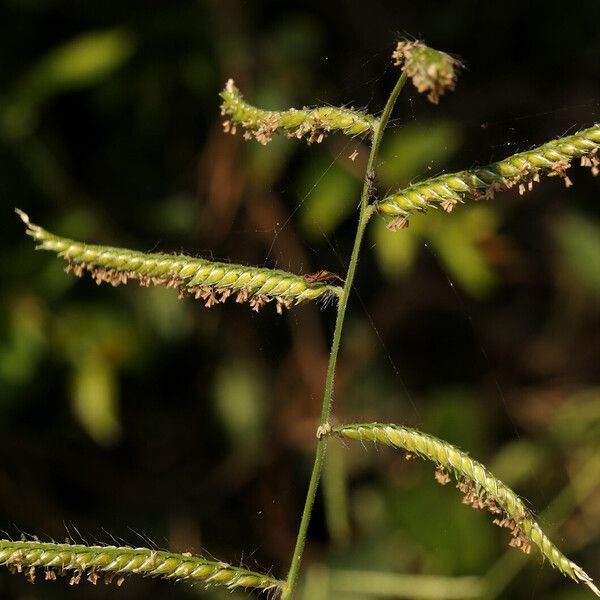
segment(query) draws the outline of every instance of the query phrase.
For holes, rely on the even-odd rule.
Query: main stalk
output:
[[[369,203],[369,197],[377,157],[383,135],[397,99],[407,79],[407,74],[403,72],[389,96],[380,119],[376,127],[369,156],[361,196],[359,219],[350,261],[338,307],[332,345],[327,370],[319,432],[328,425],[329,421],[337,360],[348,300],[353,283],[364,233],[374,208]],[[282,600],[288,600],[292,597],[301,563],[301,559],[325,455],[327,444],[327,436],[319,436],[312,472],[288,577],[283,591]]]

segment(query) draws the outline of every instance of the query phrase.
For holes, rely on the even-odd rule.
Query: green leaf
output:
[[[119,28],[110,30],[89,32],[73,39],[50,51],[24,78],[18,88],[18,96],[34,97],[38,102],[54,94],[72,89],[93,85],[113,72],[131,55],[134,46],[132,36]]]
[[[307,171],[305,177],[306,198],[300,208],[299,215],[301,228],[310,241],[315,241],[321,239],[323,235],[328,235],[336,229],[344,219],[357,210],[357,206],[359,201],[360,187],[354,177],[335,164],[329,167],[320,161],[311,165]]]
[[[381,164],[378,169],[378,178],[383,186],[398,188],[405,183],[425,173],[429,176],[433,175],[426,170],[435,163],[442,163],[455,153],[461,145],[461,135],[459,127],[451,121],[435,121],[427,123],[411,123],[390,134],[385,140],[380,154]]]
[[[75,417],[87,433],[100,445],[110,445],[118,439],[121,429],[118,414],[118,401],[116,380],[113,367],[100,353],[90,352],[79,361],[76,367],[72,384],[72,406]]]
[[[119,386],[117,371],[141,346],[130,319],[114,310],[106,310],[97,305],[64,310],[56,314],[53,321],[55,327],[54,340],[56,356],[69,364],[71,368],[71,405],[74,416],[82,427],[98,444],[107,446],[117,441],[121,432],[119,417]]]
[[[242,450],[246,455],[254,453],[261,440],[264,429],[265,413],[265,388],[263,379],[259,370],[251,365],[238,362],[224,365],[219,370],[216,375],[214,385],[214,394],[218,413],[221,421],[237,450]]]
[[[0,398],[5,398],[8,386],[25,384],[34,378],[35,370],[41,357],[47,346],[47,337],[45,329],[46,315],[43,307],[34,296],[23,295],[15,298],[3,306],[5,313],[1,321],[2,330],[6,332],[0,344],[0,380],[3,384],[0,390]]]
[[[372,224],[371,238],[374,244],[375,257],[382,272],[385,276],[392,280],[405,277],[411,271],[418,249],[420,239],[416,232],[413,228],[396,233],[391,233],[382,219],[377,219]]]
[[[446,214],[432,213],[423,220],[423,227],[427,227],[428,236],[440,259],[452,279],[456,281],[464,291],[475,298],[483,298],[489,294],[498,281],[494,272],[488,264],[484,255],[478,247],[479,242],[492,234],[497,225],[496,221],[495,212],[486,207],[474,207],[458,212],[449,219]]]
[[[545,463],[548,457],[543,446],[526,439],[516,439],[505,444],[499,449],[494,457],[493,461],[490,465],[490,469],[501,479],[512,487],[517,486],[524,482],[530,481],[535,478],[536,473],[542,472],[545,467]]]
[[[566,272],[573,279],[587,292],[596,298],[600,298],[600,224],[590,217],[584,216],[573,211],[559,220],[556,225],[554,233],[560,247],[560,259],[564,266]]]
[[[75,89],[95,85],[119,68],[130,56],[135,48],[132,34],[120,29],[111,29],[89,32],[68,41],[50,51],[25,74],[14,90],[12,96],[0,115],[3,133],[10,137],[19,137],[27,134],[34,128],[39,108],[43,103],[54,95]]]
[[[460,128],[451,121],[435,121],[428,123],[413,123],[391,132],[385,140],[381,153],[381,164],[378,169],[378,180],[382,188],[398,187],[423,174],[435,163],[442,163],[455,153],[461,144]],[[371,225],[371,238],[374,244],[375,258],[383,274],[392,280],[404,277],[408,275],[415,261],[421,241],[420,227],[413,227],[412,220],[410,229],[392,235],[379,219]]]

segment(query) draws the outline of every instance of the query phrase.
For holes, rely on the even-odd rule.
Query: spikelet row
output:
[[[572,184],[566,173],[573,159],[579,158],[582,166],[590,167],[594,176],[600,172],[600,162],[598,154],[600,146],[600,124],[570,136],[559,138],[529,151],[516,154],[505,159],[480,168],[474,168],[425,180],[398,191],[378,201],[375,206],[378,213],[394,220],[390,228],[395,229],[406,227],[408,216],[415,212],[425,212],[428,208],[440,206],[447,212],[451,212],[455,205],[466,198],[479,199],[491,199],[496,192],[517,186],[521,194],[538,182],[542,173],[563,178],[567,187]]]
[[[410,428],[388,424],[373,423],[342,425],[331,429],[331,434],[348,439],[381,443],[407,452],[433,462],[437,465],[436,478],[442,485],[450,481],[449,474],[453,474],[458,482],[457,486],[464,494],[464,502],[478,509],[486,509],[495,516],[494,524],[510,529],[512,536],[510,545],[529,553],[531,544],[536,545],[553,566],[565,575],[578,582],[583,582],[600,597],[600,592],[591,579],[582,569],[563,555],[542,530],[518,495],[490,472],[480,463],[472,459],[469,455],[443,440]]]
[[[206,307],[210,307],[234,296],[237,303],[248,302],[253,310],[257,311],[268,302],[275,301],[277,310],[281,314],[283,309],[310,300],[328,301],[341,295],[341,287],[321,282],[312,282],[309,275],[304,277],[281,271],[212,261],[181,255],[136,252],[128,249],[90,245],[57,236],[30,222],[26,214],[18,210],[20,216],[27,226],[27,234],[38,242],[37,248],[55,252],[69,263],[65,269],[81,277],[88,270],[98,284],[106,281],[114,286],[127,283],[129,279],[137,280],[142,286],[161,285],[178,289],[181,298],[188,295],[204,301]]]
[[[351,108],[323,107],[297,109],[293,108],[285,111],[270,111],[256,108],[245,101],[232,79],[228,79],[224,90],[220,94],[223,100],[221,107],[222,115],[228,118],[224,123],[224,130],[235,135],[238,125],[244,129],[244,138],[249,140],[253,137],[263,145],[268,143],[276,131],[281,130],[290,138],[306,138],[309,144],[315,142],[320,143],[329,131],[339,131],[349,136],[372,135],[378,119],[363,112],[357,111]]]
[[[120,586],[124,581],[125,576],[129,574],[168,579],[202,581],[206,586],[221,585],[229,589],[244,588],[254,588],[264,590],[273,590],[281,587],[282,582],[263,574],[240,568],[233,567],[227,563],[212,561],[188,553],[179,554],[142,548],[137,548],[106,546],[92,546],[21,541],[0,540],[0,565],[6,566],[14,572],[23,573],[33,584],[40,570],[46,580],[52,580],[60,576],[70,576],[70,585],[76,585],[83,578],[94,584],[103,580],[108,583],[114,580]]]

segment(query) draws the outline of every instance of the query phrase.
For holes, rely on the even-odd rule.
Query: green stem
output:
[[[328,364],[320,423],[321,428],[329,422],[335,374],[346,309],[356,270],[362,241],[367,224],[373,212],[373,206],[369,204],[369,192],[374,171],[375,163],[383,135],[396,101],[407,79],[407,75],[403,72],[392,91],[389,97],[375,131],[367,165],[367,170],[364,180],[361,198],[359,219],[350,261],[342,293],[339,302],[332,345]],[[301,559],[324,459],[327,443],[327,436],[321,436],[318,440],[314,463],[292,560],[286,584],[283,593],[282,600],[289,600],[292,596],[301,564]]]

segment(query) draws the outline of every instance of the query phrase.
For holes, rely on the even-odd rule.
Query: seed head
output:
[[[595,593],[600,596],[600,592],[583,569],[564,556],[543,531],[519,496],[505,484],[494,476],[487,468],[456,447],[443,440],[411,428],[389,424],[372,423],[343,425],[332,428],[330,435],[361,441],[371,441],[404,450],[436,464],[437,469],[436,478],[441,483],[447,483],[446,474],[452,473],[457,481],[457,487],[463,494],[463,502],[478,510],[486,509],[495,516],[494,523],[509,530],[511,534],[510,545],[528,553],[532,544],[537,546],[553,567],[574,580],[585,584]]]
[[[389,220],[389,228],[394,231],[406,227],[408,217],[413,213],[426,211],[430,208],[440,207],[447,212],[451,212],[457,204],[467,199],[480,200],[493,198],[495,193],[515,187],[521,195],[530,190],[540,181],[540,175],[545,173],[549,176],[562,178],[568,188],[573,183],[566,173],[574,159],[579,158],[582,166],[589,167],[595,176],[599,171],[600,123],[592,127],[569,136],[553,140],[536,148],[510,156],[500,161],[484,166],[442,175],[419,182],[388,195],[375,203],[375,211]]]
[[[266,145],[277,131],[281,131],[289,138],[300,139],[305,138],[308,144],[321,143],[329,132],[338,131],[351,136],[372,136],[378,119],[366,113],[350,108],[325,106],[313,108],[291,109],[284,111],[270,111],[257,108],[246,102],[233,80],[229,79],[220,95],[223,101],[221,108],[222,115],[226,117],[223,126],[225,133],[236,134],[236,124],[245,130],[243,137],[248,140],[254,137],[259,143]]]
[[[202,300],[208,308],[224,302],[233,294],[237,303],[249,302],[252,309],[257,311],[266,304],[274,301],[279,315],[286,308],[311,300],[327,301],[330,297],[338,298],[342,290],[341,286],[331,283],[336,279],[314,280],[279,270],[218,262],[182,255],[137,252],[129,249],[90,245],[57,236],[30,222],[29,217],[21,211],[17,211],[27,228],[27,233],[38,242],[37,248],[55,252],[67,261],[66,271],[81,277],[88,271],[97,284],[105,282],[115,286],[125,284],[130,280],[136,280],[142,286],[159,285],[178,290],[180,299],[189,296]]]
[[[439,97],[443,95],[446,90],[450,91],[454,90],[459,69],[463,67],[462,63],[456,58],[446,53],[430,48],[420,41],[400,40],[392,56],[395,65],[402,67],[412,80],[419,93],[428,92],[428,100],[436,105],[439,101]]]

